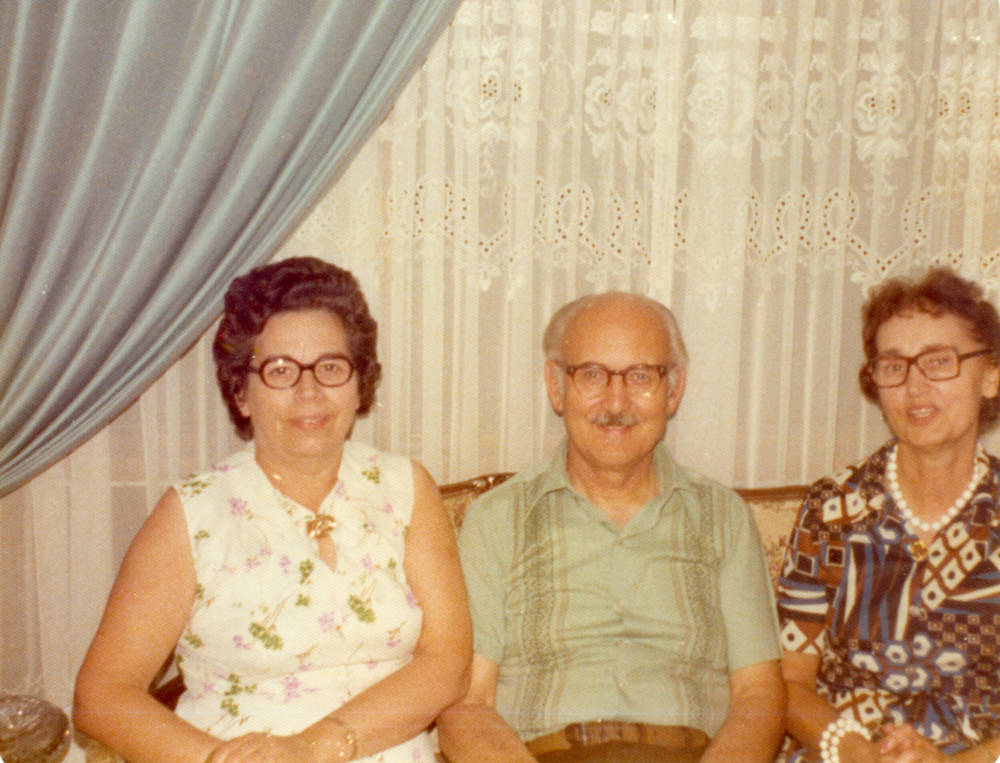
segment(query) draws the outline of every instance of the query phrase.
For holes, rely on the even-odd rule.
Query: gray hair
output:
[[[647,308],[660,317],[669,336],[671,359],[679,368],[686,368],[688,361],[688,355],[675,317],[669,308],[658,301],[643,295],[618,291],[610,291],[605,293],[585,295],[561,307],[552,317],[543,336],[543,350],[547,360],[558,360],[561,353],[565,331],[569,323],[577,314],[598,302],[610,299],[620,299]]]

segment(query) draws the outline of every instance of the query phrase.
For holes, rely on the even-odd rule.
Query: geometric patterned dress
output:
[[[1000,515],[998,511],[999,460],[987,455],[988,468],[965,508],[926,545],[910,534],[887,489],[885,475],[887,456],[896,443],[892,440],[865,461],[815,483],[808,491],[791,536],[777,588],[782,648],[821,656],[816,689],[843,715],[862,722],[878,737],[883,724],[908,722],[948,755],[1000,735]],[[802,748],[789,736],[781,757],[790,762],[804,761]]]

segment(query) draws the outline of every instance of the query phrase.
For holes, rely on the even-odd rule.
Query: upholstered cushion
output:
[[[807,486],[800,485],[763,489],[737,489],[754,513],[761,534],[767,562],[773,582],[777,582],[790,533],[807,490]]]

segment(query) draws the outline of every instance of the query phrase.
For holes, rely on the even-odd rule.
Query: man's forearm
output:
[[[729,710],[723,725],[713,738],[700,763],[770,763],[775,757],[785,732],[786,693],[783,681],[776,663],[751,666],[755,676],[752,682],[747,681],[748,675],[744,675],[741,688],[732,693]]]
[[[535,763],[535,760],[518,736],[493,708],[485,705],[460,703],[449,708],[439,717],[437,723],[439,744],[442,752],[451,763]]]

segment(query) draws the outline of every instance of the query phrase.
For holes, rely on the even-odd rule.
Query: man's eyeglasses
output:
[[[566,374],[571,378],[574,385],[581,394],[588,395],[600,394],[609,387],[612,376],[621,376],[625,387],[628,392],[636,394],[651,394],[658,389],[664,376],[676,365],[634,365],[619,371],[614,371],[600,364],[589,363],[572,366],[560,363]]]
[[[881,388],[901,386],[906,381],[911,365],[915,365],[929,381],[942,381],[954,378],[960,374],[962,361],[974,357],[990,354],[992,350],[984,349],[961,354],[954,347],[944,347],[925,351],[915,356],[909,357],[891,355],[877,357],[867,365],[868,373],[877,387]]]
[[[303,371],[312,371],[316,380],[321,386],[336,387],[346,384],[353,377],[354,367],[349,358],[336,354],[329,354],[321,357],[312,364],[304,365],[287,356],[268,358],[259,368],[249,367],[249,371],[258,374],[265,385],[277,389],[287,389],[295,386],[300,379]]]

